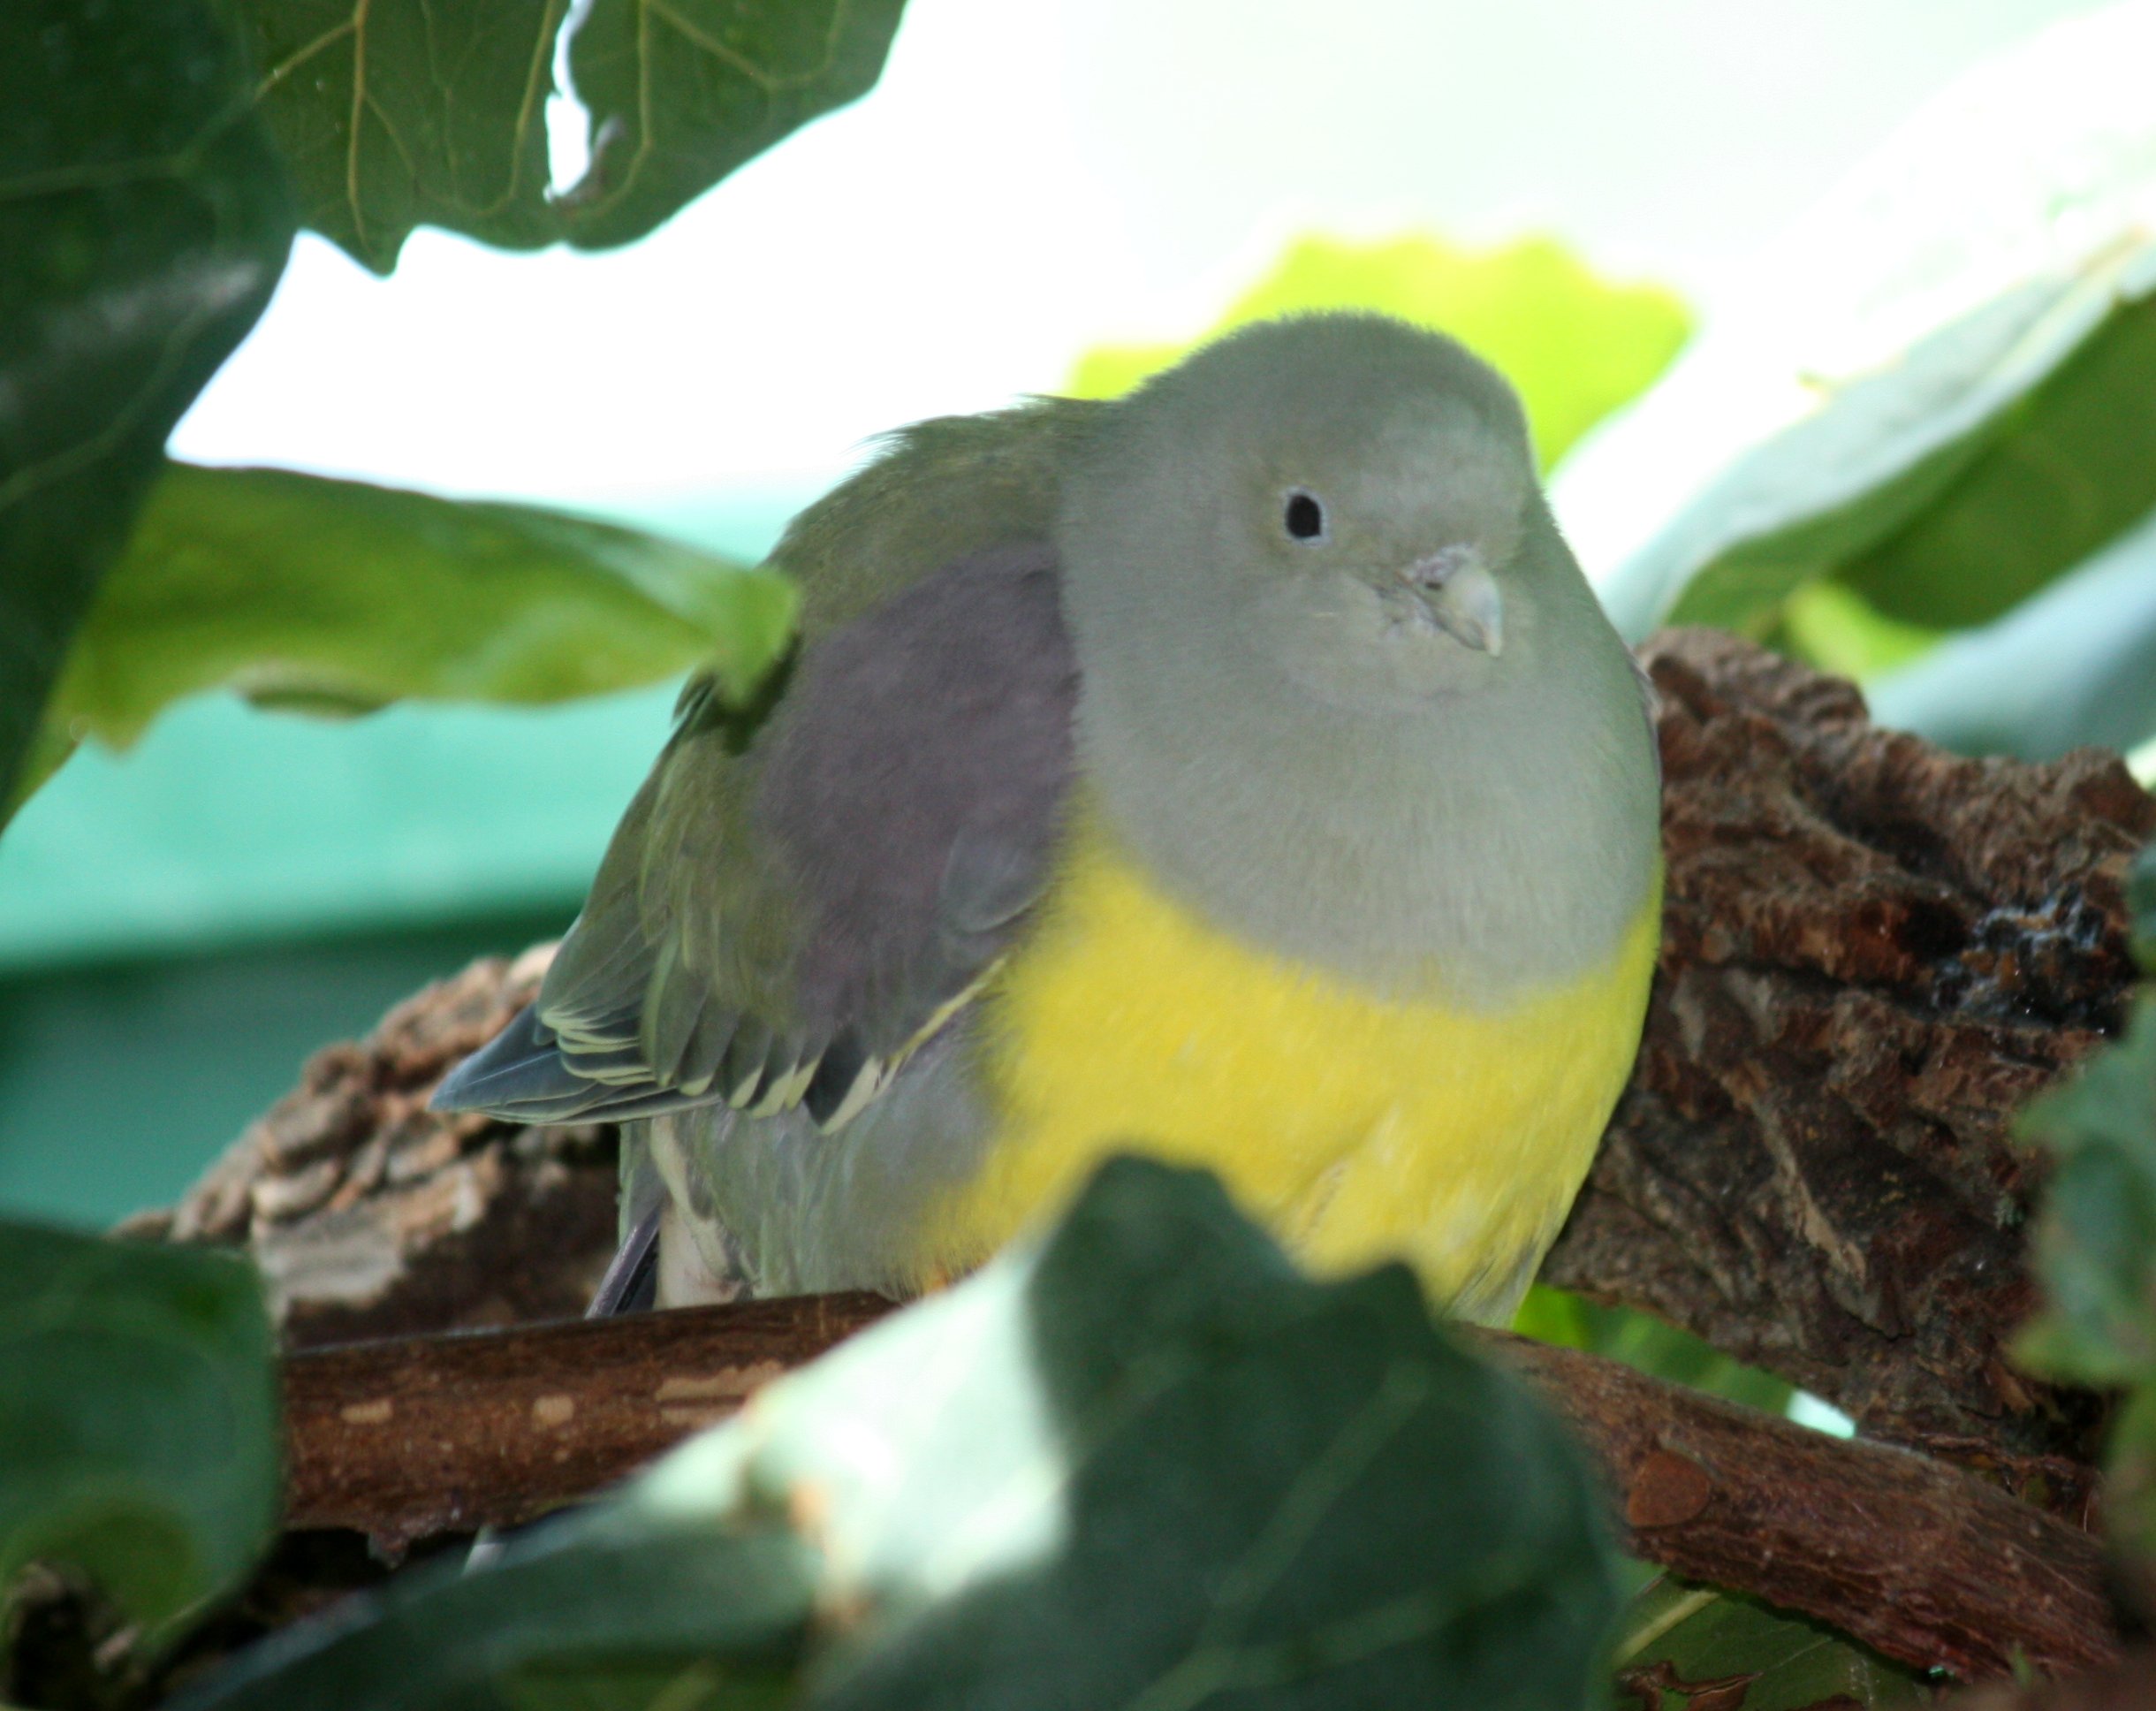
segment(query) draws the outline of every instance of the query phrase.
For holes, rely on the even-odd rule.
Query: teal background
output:
[[[392,1003],[480,954],[515,952],[567,926],[613,826],[666,734],[674,683],[569,705],[533,711],[407,705],[340,723],[259,711],[230,696],[201,696],[174,708],[130,753],[80,752],[0,836],[0,1208],[98,1226],[173,1199],[246,1124],[295,1084],[307,1056],[324,1044],[365,1032]],[[760,559],[807,492],[785,490],[639,507],[614,514],[748,559]]]

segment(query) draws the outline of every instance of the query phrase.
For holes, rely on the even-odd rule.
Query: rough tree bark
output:
[[[2046,766],[1964,759],[1869,725],[1856,691],[1718,633],[1682,631],[1659,638],[1644,652],[1660,696],[1668,895],[1660,967],[1640,1064],[1545,1278],[1598,1298],[1646,1309],[1837,1403],[1872,1434],[2020,1474],[2091,1455],[2094,1399],[2037,1384],[2008,1365],[2001,1345],[2033,1304],[2023,1247],[2038,1161],[2010,1138],[2012,1114],[2119,1023],[2133,977],[2122,892],[2126,866],[2156,826],[2156,805],[2113,756],[2085,749]]]
[[[2114,757],[2086,750],[2046,766],[1962,759],[1868,725],[1856,691],[1726,635],[1693,630],[1659,636],[1644,653],[1661,696],[1669,901],[1661,963],[1639,1068],[1545,1277],[1600,1300],[1645,1308],[1840,1403],[1873,1434],[1987,1469],[2013,1488],[2074,1489],[2100,1411],[2095,1398],[2038,1384],[2010,1368],[2002,1343],[2032,1301],[2022,1244],[2039,1162],[2010,1139],[2012,1113],[2117,1025],[2131,979],[2122,884],[2131,853],[2156,830],[2156,805]],[[577,1311],[611,1243],[611,1136],[602,1129],[532,1131],[426,1113],[424,1097],[449,1063],[490,1036],[535,990],[545,947],[512,963],[482,962],[400,1006],[367,1042],[320,1053],[297,1091],[255,1125],[175,1213],[137,1221],[145,1233],[247,1245],[270,1276],[293,1345],[563,1315]]]
[[[2099,1544],[2086,1533],[1927,1456],[1859,1441],[1844,1441],[1649,1377],[1607,1359],[1492,1332],[1470,1334],[1541,1390],[1599,1462],[1637,1556],[1827,1622],[1901,1662],[1978,1679],[2010,1674],[2021,1661],[2047,1673],[2089,1669],[2118,1658]],[[555,1323],[497,1333],[350,1345],[293,1356],[285,1374],[289,1525],[361,1530],[393,1549],[442,1531],[524,1521],[626,1476],[695,1429],[733,1414],[759,1385],[811,1358],[890,1309],[876,1297],[856,1295],[733,1304],[603,1322]]]

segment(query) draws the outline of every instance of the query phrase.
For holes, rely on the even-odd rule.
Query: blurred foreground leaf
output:
[[[1328,308],[1376,310],[1450,333],[1507,374],[1523,398],[1543,466],[1548,468],[1596,422],[1645,389],[1674,358],[1689,331],[1689,315],[1679,299],[1659,286],[1610,284],[1592,273],[1568,250],[1549,239],[1529,239],[1488,252],[1461,251],[1429,237],[1408,237],[1363,247],[1310,236],[1293,244],[1272,270],[1234,302],[1205,338],[1267,317]],[[1114,397],[1178,360],[1197,340],[1184,343],[1102,347],[1082,356],[1065,390],[1082,397]]]
[[[1663,1576],[1655,1580],[1627,1606],[1616,1657],[1615,1711],[1860,1711],[1927,1701],[1930,1696],[1920,1677],[1828,1628],[1732,1594]]]
[[[282,269],[292,231],[288,193],[276,158],[246,108],[241,62],[198,0],[136,0],[99,11],[71,0],[11,0],[0,10],[0,802],[10,795],[70,641],[161,465],[163,441],[191,399],[261,312]]]
[[[1558,511],[1622,630],[1634,638],[1665,622],[1704,622],[1762,634],[1791,592],[1818,578],[1840,576],[1886,616],[1909,625],[1955,628],[1993,620],[2156,507],[2156,118],[2138,68],[2156,59],[2156,3],[2141,0],[2057,27],[1978,69],[1925,110],[1831,199],[1772,249],[1727,318],[1710,327],[1652,394],[1583,448],[1560,476]]]
[[[452,501],[414,492],[270,469],[212,469],[171,464],[78,639],[48,713],[48,758],[56,765],[72,742],[93,735],[117,748],[133,742],[164,706],[186,694],[227,687],[255,700],[320,711],[361,712],[406,697],[539,704],[642,684],[708,661],[732,694],[746,694],[777,656],[791,633],[793,589],[772,572],[741,568],[702,551],[596,521],[514,505]]]
[[[34,1561],[80,1572],[156,1643],[173,1636],[185,1617],[243,1578],[274,1529],[279,1500],[279,1446],[272,1334],[256,1277],[245,1262],[210,1251],[120,1243],[13,1223],[0,1225],[0,1593]]]
[[[277,1636],[187,1703],[197,1707],[373,1707],[741,1705],[1187,1707],[1213,1701],[1330,1706],[1450,1704],[1538,1711],[1587,1703],[1614,1611],[1613,1564],[1598,1492],[1581,1456],[1517,1381],[1467,1357],[1434,1325],[1409,1274],[1395,1266],[1344,1283],[1311,1283],[1235,1213],[1211,1178],[1127,1160],[1107,1167],[1044,1247],[1011,1255],[760,1393],[746,1415],[680,1449],[611,1502],[525,1535],[483,1572],[413,1577],[327,1623]]]
[[[568,0],[224,0],[262,71],[258,105],[300,186],[307,222],[378,273],[391,271],[404,240],[422,223],[458,232],[502,247],[533,248],[564,239],[591,247],[624,243],[649,232],[723,177],[813,118],[863,95],[878,77],[904,0],[595,0],[572,39],[571,75],[592,121],[592,162],[588,178],[559,199],[550,195],[546,107]]]

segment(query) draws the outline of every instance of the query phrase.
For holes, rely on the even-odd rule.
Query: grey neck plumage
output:
[[[1379,714],[1321,704],[1236,660],[1232,649],[1188,648],[1180,658],[1149,658],[1142,648],[1099,670],[1083,659],[1077,728],[1084,774],[1110,829],[1169,894],[1221,929],[1385,995],[1436,992],[1477,1008],[1502,1008],[1609,960],[1645,904],[1658,871],[1659,781],[1651,727],[1632,663],[1582,581],[1541,611],[1504,683],[1475,695]]]

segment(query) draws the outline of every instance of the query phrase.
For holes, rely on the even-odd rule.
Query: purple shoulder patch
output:
[[[884,605],[824,637],[801,658],[783,702],[759,744],[759,816],[804,913],[793,981],[799,1016],[812,1035],[851,1039],[870,1055],[895,1049],[943,1002],[961,990],[1017,931],[1048,876],[1073,772],[1072,723],[1079,678],[1059,608],[1056,554],[1046,544],[1020,544],[973,555],[907,588]]]

